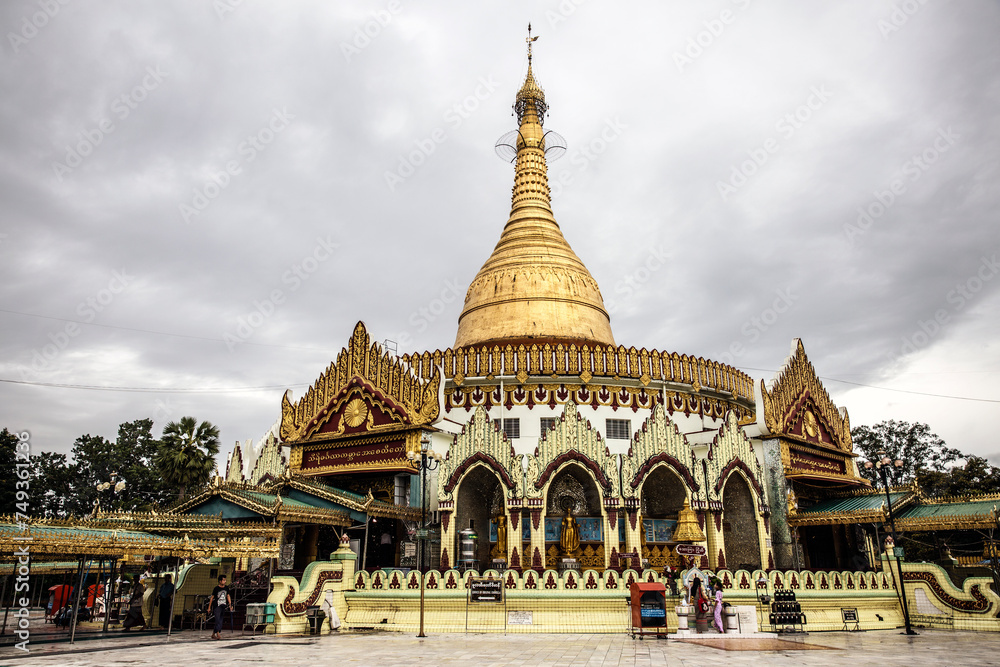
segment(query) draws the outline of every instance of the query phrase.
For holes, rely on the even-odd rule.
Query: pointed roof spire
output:
[[[515,99],[514,110],[520,128],[498,141],[498,155],[514,158],[515,174],[510,215],[495,249],[470,285],[460,317],[455,347],[523,341],[556,342],[596,345],[614,345],[609,316],[596,281],[565,239],[553,215],[547,173],[547,152],[551,149],[565,149],[560,136],[542,129],[542,121],[547,110],[543,91],[534,78],[531,67],[533,41],[529,24],[527,41],[529,60],[527,76]]]
[[[534,42],[538,40],[539,36],[531,37],[531,24],[528,23],[528,36],[526,40],[528,52],[528,68],[525,80],[515,99],[514,109],[519,125],[523,123],[527,112],[533,110],[539,126],[544,123],[544,117],[548,108],[545,102],[544,92],[534,78],[532,68],[532,47]]]

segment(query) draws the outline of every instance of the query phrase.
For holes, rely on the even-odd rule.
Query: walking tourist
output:
[[[722,619],[723,607],[723,597],[722,584],[720,580],[716,578],[712,582],[712,586],[715,592],[714,597],[715,601],[714,612],[714,619],[713,624],[720,634],[725,632]]]
[[[130,631],[132,627],[140,626],[140,630],[146,630],[146,623],[144,618],[142,609],[145,586],[141,581],[136,580],[129,602],[129,606],[127,614],[123,624],[123,631]]]
[[[213,589],[210,604],[209,613],[214,611],[215,617],[214,631],[212,635],[212,639],[221,639],[221,635],[223,624],[223,614],[228,611],[232,603],[228,588],[226,584],[227,580],[226,575],[220,575],[218,579],[218,585]]]

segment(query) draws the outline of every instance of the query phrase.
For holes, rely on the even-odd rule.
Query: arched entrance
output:
[[[568,507],[580,528],[580,554],[578,558],[583,568],[604,568],[604,553],[603,518],[600,493],[597,485],[589,473],[580,465],[570,464],[556,474],[548,486],[547,491],[545,522],[545,567],[553,569],[557,568],[559,559],[564,557],[559,546],[563,518]]]
[[[743,569],[750,571],[761,568],[761,559],[756,508],[750,488],[742,475],[733,472],[726,482],[723,492],[723,537],[728,568],[732,570]]]
[[[653,470],[643,482],[640,507],[643,520],[643,525],[640,531],[640,542],[642,546],[642,559],[648,559],[652,567],[661,568],[669,563],[670,545],[666,544],[672,539],[679,512],[687,495],[687,489],[680,477],[668,467],[661,465]]]
[[[457,541],[462,530],[470,527],[470,522],[478,534],[478,544],[476,552],[476,569],[481,572],[489,566],[491,559],[491,519],[506,512],[506,508],[503,487],[497,475],[483,465],[478,465],[465,475],[460,483],[456,497],[455,524],[456,544],[453,545],[456,565],[460,554]]]

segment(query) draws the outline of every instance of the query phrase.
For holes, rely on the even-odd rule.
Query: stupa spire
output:
[[[553,215],[547,173],[547,155],[564,152],[565,144],[560,136],[542,128],[548,109],[543,91],[535,79],[532,69],[532,47],[538,36],[532,37],[530,24],[527,38],[528,71],[514,102],[514,113],[520,126],[497,142],[497,153],[516,163],[510,215],[495,249],[469,287],[459,324],[455,347],[483,344],[501,344],[530,341],[614,345],[610,322],[597,283],[566,241]]]

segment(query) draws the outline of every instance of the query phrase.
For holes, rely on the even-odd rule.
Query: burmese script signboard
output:
[[[681,544],[676,547],[676,551],[678,555],[693,556],[698,556],[705,555],[707,552],[705,547],[700,545],[693,545]]]
[[[405,436],[396,436],[368,439],[348,445],[334,446],[307,446],[302,448],[300,469],[303,474],[327,474],[343,472],[402,471],[412,471],[414,465],[406,457],[407,449]]]
[[[803,472],[824,475],[846,475],[845,461],[841,458],[833,458],[807,452],[795,447],[790,449],[789,456],[791,467],[794,472]]]
[[[493,579],[471,578],[469,584],[469,602],[503,602],[503,591],[502,581]]]

